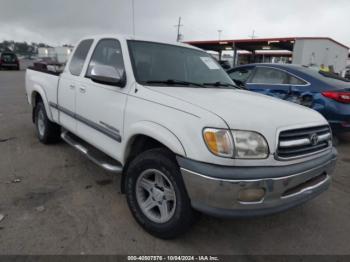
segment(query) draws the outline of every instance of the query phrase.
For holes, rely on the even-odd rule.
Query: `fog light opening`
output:
[[[265,189],[261,188],[251,188],[249,189],[242,189],[239,193],[238,200],[243,203],[253,203],[260,202],[264,199],[265,193]]]

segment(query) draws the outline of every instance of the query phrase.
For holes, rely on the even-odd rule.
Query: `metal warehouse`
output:
[[[332,68],[335,72],[339,72],[345,68],[347,64],[347,60],[349,52],[349,47],[328,37],[289,37],[287,38],[274,38],[252,39],[226,40],[194,41],[185,42],[187,43],[208,51],[214,51],[219,53],[219,58],[221,61],[224,52],[226,53],[230,51],[234,53],[231,59],[233,65],[257,62],[271,62],[272,57],[288,57],[286,61],[295,64],[320,66],[323,65]]]

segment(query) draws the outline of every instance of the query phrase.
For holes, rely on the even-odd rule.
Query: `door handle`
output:
[[[69,89],[75,89],[75,85],[71,84],[69,87],[71,88]]]
[[[79,87],[80,92],[82,93],[86,93],[86,88],[81,86],[82,87]]]

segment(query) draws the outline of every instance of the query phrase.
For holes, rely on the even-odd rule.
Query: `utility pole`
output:
[[[174,26],[177,27],[177,36],[176,40],[178,43],[181,39],[180,28],[184,25],[182,24],[181,23],[181,17],[179,17],[178,24]]]
[[[218,39],[220,42],[221,38],[222,30],[217,30],[218,32]]]
[[[135,9],[134,0],[132,0],[132,26],[133,36],[135,36]]]
[[[252,33],[252,35],[248,36],[252,39],[258,38],[257,37],[255,34],[255,30],[253,30]]]

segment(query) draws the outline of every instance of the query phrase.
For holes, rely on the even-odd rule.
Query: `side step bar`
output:
[[[108,156],[107,155],[86,142],[73,134],[67,131],[63,131],[61,134],[61,138],[67,143],[79,151],[96,164],[101,167],[107,171],[118,174],[121,174],[123,169],[121,164],[117,161]]]

